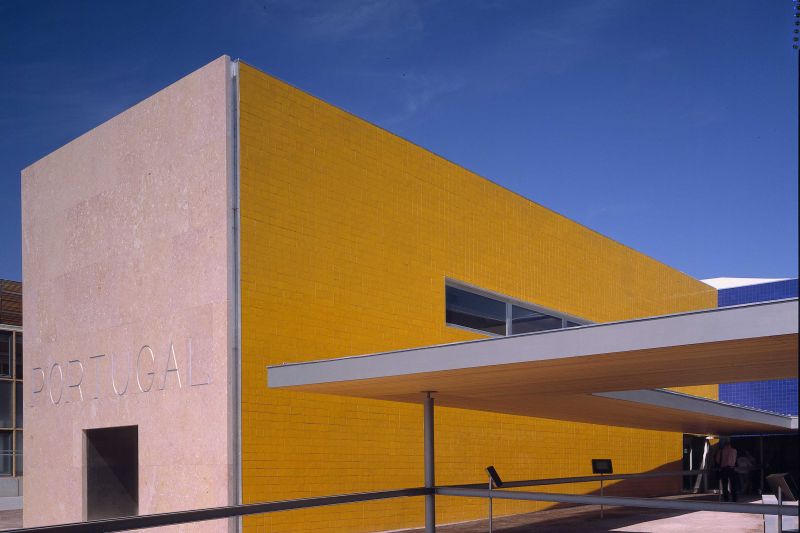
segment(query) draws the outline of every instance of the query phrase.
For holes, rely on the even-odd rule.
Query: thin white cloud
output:
[[[464,86],[463,82],[457,78],[411,74],[404,77],[403,99],[404,103],[403,108],[386,119],[388,125],[395,125],[405,122],[429,108],[430,104],[440,98],[457,92]]]
[[[352,39],[380,40],[385,41],[420,33],[424,27],[423,18],[419,2],[412,0],[240,0],[240,8],[246,15],[264,17],[268,22],[291,26],[294,31],[306,38],[325,41],[338,41]]]
[[[411,1],[393,0],[340,0],[336,2],[329,2],[326,9],[314,15],[308,19],[308,28],[315,34],[323,37],[336,39],[356,36],[367,37],[392,38],[401,33],[405,35],[421,32],[424,26],[417,4]]]
[[[643,202],[629,203],[615,203],[603,205],[596,205],[588,206],[585,210],[585,217],[587,221],[597,222],[598,220],[620,218],[633,219],[636,215],[649,212],[654,207],[648,202]]]

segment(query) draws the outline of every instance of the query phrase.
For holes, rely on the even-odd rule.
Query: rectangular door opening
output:
[[[85,473],[86,519],[91,520],[138,515],[138,426],[117,427],[85,430]]]

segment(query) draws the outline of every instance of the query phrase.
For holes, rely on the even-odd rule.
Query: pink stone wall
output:
[[[84,459],[84,429],[139,425],[139,514],[145,514],[231,504],[234,497],[234,422],[233,307],[230,129],[230,61],[224,56],[26,168],[22,175],[25,354],[24,521],[25,527],[85,520]],[[225,520],[173,529],[219,531],[229,528]]]

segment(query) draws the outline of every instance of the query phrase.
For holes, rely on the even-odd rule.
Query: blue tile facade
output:
[[[798,379],[792,379],[726,384],[719,384],[719,400],[727,402],[752,407],[783,414],[798,415]],[[780,299],[794,297],[798,297],[798,278],[786,280],[734,288],[718,290],[718,306],[720,307]]]
[[[775,380],[728,384],[719,384],[719,399],[725,402],[752,407],[764,410],[787,415],[798,415],[798,379],[786,379],[784,380]]]
[[[726,289],[722,289],[718,291],[718,306],[720,307],[750,303],[774,300],[794,297],[798,297],[798,278],[785,280]]]

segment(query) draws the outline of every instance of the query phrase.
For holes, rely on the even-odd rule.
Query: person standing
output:
[[[740,455],[737,459],[736,464],[736,469],[739,481],[739,491],[743,494],[749,494],[752,490],[751,480],[752,476],[752,472],[756,464],[753,456],[749,450],[745,450],[744,455]]]
[[[737,456],[737,452],[728,439],[725,443],[722,449],[718,451],[717,462],[720,468],[720,480],[722,484],[723,500],[736,502],[738,495],[738,477],[735,471]]]

